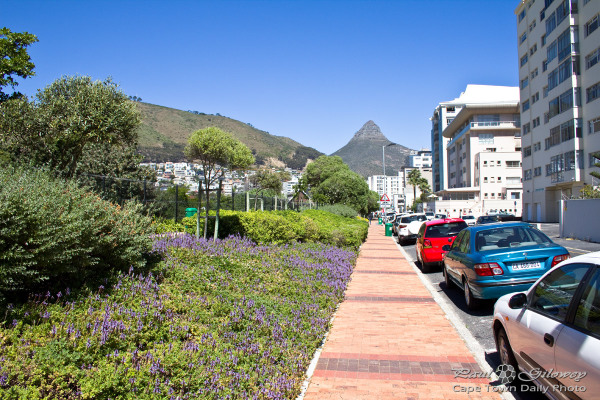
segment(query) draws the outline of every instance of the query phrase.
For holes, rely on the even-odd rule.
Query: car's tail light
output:
[[[502,275],[503,271],[501,267],[496,263],[484,263],[480,264],[475,264],[474,269],[475,273],[480,276],[485,276]]]
[[[565,254],[561,255],[555,256],[552,262],[551,267],[553,267],[559,263],[570,258],[570,255],[568,254]]]
[[[423,243],[424,248],[432,248],[432,245],[430,240],[429,239],[425,239]]]
[[[406,225],[398,225],[399,230],[400,229],[405,228],[408,226]]]

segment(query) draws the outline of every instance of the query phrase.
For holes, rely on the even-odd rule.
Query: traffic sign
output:
[[[385,193],[381,196],[380,201],[381,202],[390,202],[390,200],[388,196]]]

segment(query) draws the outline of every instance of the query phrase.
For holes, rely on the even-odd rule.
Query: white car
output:
[[[594,252],[563,261],[545,274],[526,292],[509,294],[499,298],[494,307],[493,332],[501,362],[513,368],[521,382],[532,382],[550,398],[563,399],[597,399],[600,392],[600,252]]]
[[[414,213],[401,216],[396,221],[397,240],[399,244],[403,244],[409,240],[416,240],[419,230],[423,222],[427,220],[427,216],[423,213]]]
[[[475,216],[471,215],[466,215],[459,217],[462,219],[466,222],[468,226],[473,226],[475,225],[477,220],[476,220]]]

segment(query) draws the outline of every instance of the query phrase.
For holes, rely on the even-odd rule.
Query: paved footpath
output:
[[[479,366],[459,335],[419,278],[412,266],[404,257],[391,237],[386,237],[383,226],[373,223],[369,229],[368,237],[361,249],[346,295],[335,316],[332,326],[305,394],[304,400],[351,399],[387,400],[396,399],[497,399],[502,398],[487,385],[491,381],[486,378],[465,379],[455,377],[453,369],[462,368],[481,373]],[[460,389],[474,391],[468,394]]]

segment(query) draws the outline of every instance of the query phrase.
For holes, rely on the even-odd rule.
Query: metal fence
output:
[[[97,175],[79,176],[80,183],[97,193],[104,199],[119,204],[133,200],[145,205],[148,213],[154,216],[179,221],[186,216],[186,209],[206,209],[206,193],[202,190],[200,202],[198,198],[198,192],[190,190],[187,185],[169,184],[159,184],[146,180],[137,180]],[[221,210],[246,211],[262,210],[266,211],[281,210],[291,210],[300,211],[311,208],[319,208],[319,205],[309,200],[288,199],[282,196],[269,196],[259,192],[252,190],[243,192],[235,192],[221,195],[219,201]],[[217,190],[211,189],[210,194],[209,208],[214,211],[217,207]],[[192,210],[188,210],[188,216]]]

